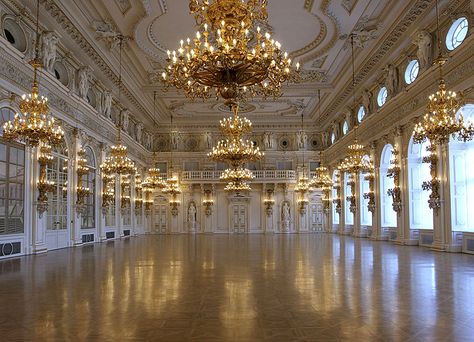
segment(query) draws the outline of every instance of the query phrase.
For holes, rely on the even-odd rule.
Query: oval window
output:
[[[461,17],[454,21],[449,30],[446,37],[446,45],[447,49],[451,51],[455,49],[462,44],[466,37],[468,32],[468,21],[466,17]]]
[[[336,134],[332,133],[331,138],[331,143],[334,144],[335,140],[335,135]]]
[[[362,121],[366,114],[365,108],[362,106],[360,106],[358,112],[357,119],[358,117],[358,122],[360,123]]]
[[[418,60],[413,60],[408,63],[405,73],[405,80],[406,84],[410,84],[414,82],[418,76],[419,72],[419,64]]]
[[[344,121],[343,128],[343,134],[346,135],[348,133],[349,129],[349,127],[347,121]]]
[[[381,107],[385,104],[387,100],[388,94],[387,88],[384,85],[379,91],[377,98],[377,102],[379,107]]]

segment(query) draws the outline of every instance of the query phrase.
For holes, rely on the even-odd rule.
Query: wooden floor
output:
[[[318,235],[200,235],[146,236],[70,249],[54,251],[42,256],[32,256],[0,261],[0,340],[71,341],[128,341],[386,341],[474,341],[474,255],[437,253],[418,247],[401,247],[387,243],[322,234]]]

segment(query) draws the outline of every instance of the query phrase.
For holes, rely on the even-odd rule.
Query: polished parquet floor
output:
[[[431,252],[425,248],[396,246],[387,242],[379,242],[323,234],[319,235],[253,235],[145,236],[76,248],[52,251],[42,256],[32,256],[0,261],[0,340],[76,341],[321,341],[474,341],[474,256]]]

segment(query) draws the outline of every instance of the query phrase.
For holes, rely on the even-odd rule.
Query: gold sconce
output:
[[[202,202],[205,208],[205,214],[206,216],[210,216],[212,213],[212,207],[214,203],[213,199],[211,197],[211,190],[205,190],[204,193],[205,196]]]
[[[369,212],[373,213],[374,215],[376,207],[375,198],[375,178],[374,169],[371,170],[371,171],[364,176],[364,180],[368,181],[369,183],[369,191],[363,194],[364,199],[367,199],[368,201],[367,207]]]
[[[136,174],[135,177],[135,201],[134,205],[135,213],[136,215],[140,215],[143,206],[142,189],[143,191],[142,179],[140,174]]]
[[[351,194],[350,196],[346,196],[346,199],[349,203],[349,209],[351,213],[355,214],[356,213],[357,205],[356,207],[355,187],[355,179],[354,174],[350,173],[349,174],[349,180],[347,181],[347,185],[349,186],[351,190]]]
[[[121,188],[121,210],[123,211],[129,208],[131,203],[130,200],[130,195],[126,195],[125,192],[130,190],[130,178],[126,175],[122,175],[120,180],[121,180],[120,184]]]
[[[390,166],[387,173],[387,177],[393,178],[394,182],[394,187],[387,190],[387,194],[392,197],[392,208],[399,216],[402,208],[401,192],[400,185],[400,171],[401,169],[399,163],[399,150],[395,147],[392,151],[392,157],[390,161]]]
[[[82,186],[83,176],[87,175],[90,169],[87,165],[87,159],[85,158],[86,154],[84,149],[80,149],[77,154],[77,173],[76,204],[76,210],[77,214],[83,214],[85,207],[85,198],[91,194],[90,188]]]
[[[431,144],[427,147],[427,151],[431,153],[427,156],[424,156],[422,162],[430,164],[430,168],[431,180],[422,182],[422,189],[425,191],[431,191],[428,202],[430,209],[436,210],[441,207],[440,194],[440,180],[437,176],[438,157],[436,153],[436,145]]]
[[[273,208],[275,201],[273,198],[273,189],[267,189],[267,195],[263,202],[266,207],[265,209],[267,216],[269,216],[270,217],[273,213]]]
[[[333,204],[335,205],[335,209],[336,213],[341,214],[342,210],[341,195],[341,189],[340,182],[341,172],[342,171],[338,170],[335,175],[335,181],[333,185],[333,189],[336,190],[336,195],[337,197],[333,199]]]
[[[51,146],[45,143],[41,143],[39,152],[38,161],[40,167],[39,172],[39,178],[37,186],[38,189],[37,208],[41,219],[43,213],[48,210],[48,200],[47,193],[55,191],[55,183],[47,179],[47,166],[51,166],[53,162],[53,157],[51,154]]]
[[[151,214],[153,205],[154,202],[152,198],[153,188],[149,186],[150,185],[146,183],[144,184],[143,185],[143,192],[145,196],[144,202],[145,208],[145,215],[148,216]]]

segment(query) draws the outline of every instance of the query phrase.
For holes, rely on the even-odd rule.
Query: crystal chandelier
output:
[[[178,208],[177,208],[180,204],[180,202],[178,198],[178,195],[182,192],[180,188],[178,175],[174,174],[166,180],[166,184],[164,188],[162,189],[162,193],[166,194],[170,196],[169,203],[171,207],[171,212],[174,217],[178,214]]]
[[[39,0],[38,0],[36,11],[36,33],[35,56],[29,63],[33,68],[33,82],[30,94],[22,96],[19,107],[21,113],[16,113],[13,120],[4,123],[3,128],[3,137],[7,140],[13,141],[13,140],[25,142],[29,146],[37,146],[41,141],[51,146],[55,146],[61,142],[65,133],[60,126],[56,125],[55,120],[49,113],[49,105],[46,97],[39,95],[38,69],[42,66],[39,56]]]
[[[299,196],[298,203],[300,206],[300,210],[301,214],[305,214],[306,210],[306,206],[309,202],[306,197],[306,194],[313,191],[312,184],[306,174],[305,167],[305,146],[303,147],[302,162],[302,171],[299,177],[296,185],[294,190]],[[301,117],[301,131],[304,132],[304,117],[302,112]]]
[[[119,122],[117,125],[117,140],[116,144],[111,147],[110,155],[106,157],[106,159],[100,167],[103,173],[108,174],[112,174],[125,175],[134,174],[136,169],[134,164],[132,160],[127,156],[127,147],[122,144],[121,137],[121,131],[123,127],[121,122],[122,118],[122,114],[120,112],[119,117]],[[121,92],[122,74],[122,50],[124,37],[120,35],[117,39],[119,40],[119,62],[118,99],[120,103]]]
[[[252,123],[246,118],[242,118],[238,116],[238,104],[230,100],[230,107],[233,113],[232,117],[226,118],[220,121],[220,127],[221,131],[227,138],[218,142],[217,147],[216,145],[208,155],[212,160],[217,161],[226,162],[230,164],[230,168],[224,171],[221,180],[228,182],[228,186],[224,188],[227,191],[233,191],[237,192],[250,190],[250,185],[246,182],[254,178],[250,170],[243,167],[246,162],[258,160],[262,158],[263,154],[258,147],[255,147],[251,141],[242,139],[243,135],[248,134],[251,130]]]
[[[271,38],[270,32],[263,33],[259,26],[255,27],[257,21],[267,26],[267,0],[190,0],[190,13],[194,15],[199,30],[193,39],[180,40],[180,47],[175,51],[167,51],[167,66],[162,74],[162,79],[166,87],[172,86],[183,91],[188,98],[208,98],[214,95],[226,99],[244,99],[255,95],[280,97],[282,84],[287,81],[297,79],[292,73],[292,62],[287,53],[282,51],[280,43]],[[295,69],[299,70],[298,62]]]
[[[312,187],[321,189],[324,195],[322,200],[324,209],[326,213],[329,213],[330,197],[330,193],[333,186],[332,178],[330,178],[328,168],[322,165],[322,155],[320,152],[320,166],[315,169],[315,174],[311,181],[311,185]]]
[[[437,29],[437,39],[439,55],[435,62],[439,68],[439,78],[438,89],[436,93],[429,96],[429,101],[427,107],[426,112],[421,121],[416,124],[413,138],[415,143],[423,143],[428,139],[432,144],[439,145],[448,143],[451,136],[456,137],[461,141],[468,141],[474,139],[474,125],[471,123],[465,124],[461,113],[457,118],[456,115],[461,105],[455,92],[447,90],[443,74],[443,66],[447,60],[442,55],[439,24],[439,16],[438,1],[436,1]]]

